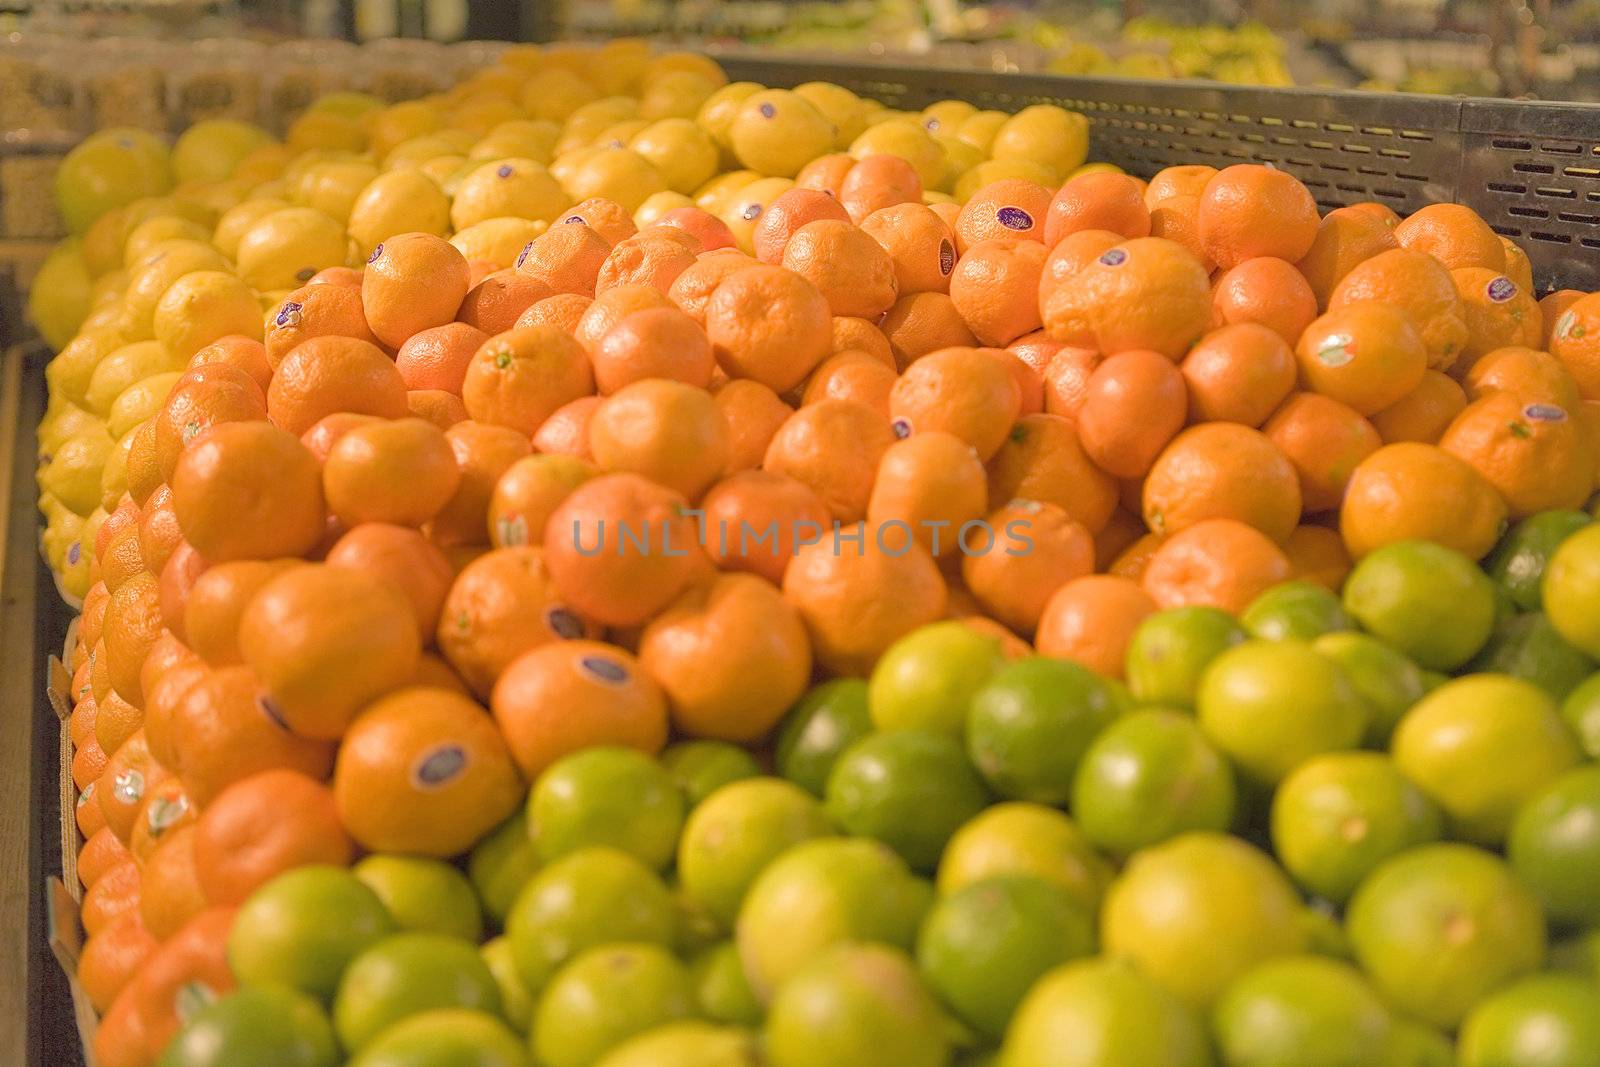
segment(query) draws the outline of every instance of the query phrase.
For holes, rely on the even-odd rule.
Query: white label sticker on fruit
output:
[[[498,542],[501,547],[520,547],[528,544],[528,526],[526,520],[519,514],[512,514],[496,520]]]
[[[1316,353],[1317,361],[1330,368],[1343,367],[1354,360],[1353,339],[1347,336],[1335,336],[1327,341]]]
[[[118,802],[127,805],[133,805],[143,797],[145,782],[143,774],[136,769],[130,768],[118,774],[113,780],[113,795]]]
[[[1569,309],[1560,316],[1555,325],[1554,336],[1559,340],[1566,340],[1572,338],[1582,338],[1584,330],[1577,325],[1577,318],[1575,312]]]

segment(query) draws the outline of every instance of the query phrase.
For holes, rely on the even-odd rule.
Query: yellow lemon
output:
[[[815,81],[795,86],[794,93],[810,102],[835,128],[834,150],[843,150],[866,129],[867,106],[858,95],[834,83]]]
[[[551,222],[573,202],[545,167],[533,160],[510,158],[479,164],[464,177],[455,191],[450,216],[453,226],[460,231],[488,218],[513,217]]]
[[[85,429],[61,442],[54,450],[41,475],[42,488],[54,495],[69,511],[86,516],[101,504],[102,470],[115,445],[102,424]]]
[[[281,175],[292,157],[292,150],[286,145],[274,142],[260,147],[240,161],[233,171],[233,180],[243,183],[247,187],[254,187],[262,182],[271,180]]]
[[[288,289],[303,284],[323,268],[344,264],[349,252],[344,228],[338,221],[315,209],[307,207],[290,207],[265,215],[248,228],[240,239],[236,259],[240,276],[255,289]]]
[[[670,190],[682,194],[691,193],[717,173],[720,152],[709,134],[689,118],[674,117],[660,120],[649,125],[634,136],[627,146],[660,170]]]
[[[323,163],[308,172],[300,183],[298,203],[302,206],[311,207],[342,223],[347,221],[354,203],[362,191],[378,174],[377,168],[370,163],[358,160]]]
[[[28,315],[52,348],[61,348],[72,338],[90,312],[91,277],[82,253],[82,242],[75,237],[58,243],[51,251],[37,273],[28,296]]]
[[[130,282],[123,299],[123,312],[119,326],[128,341],[146,340],[153,337],[153,319],[156,305],[172,283],[185,274],[199,270],[230,270],[230,265],[222,254],[209,244],[187,239],[176,239],[157,245],[130,273]]]
[[[593,147],[601,148],[612,147],[626,147],[633,137],[651,125],[650,119],[634,118],[620,121],[604,128],[594,136],[590,143]]]
[[[653,194],[632,214],[633,222],[640,229],[657,222],[666,212],[684,207],[695,207],[695,202],[689,196],[669,190]]]
[[[850,145],[849,153],[857,159],[879,154],[898,156],[912,165],[925,188],[936,188],[943,179],[945,171],[945,150],[919,122],[910,118],[893,118],[870,126]]]
[[[414,100],[392,105],[374,113],[366,130],[370,149],[376,157],[383,158],[393,146],[411,138],[442,129],[446,120],[437,105],[423,100]]]
[[[1014,178],[1030,181],[1048,188],[1054,186],[1059,180],[1049,168],[1043,164],[1027,159],[1014,158],[1002,160],[987,160],[968,170],[956,181],[952,194],[958,202],[965,203],[979,189],[995,181]]]
[[[290,206],[288,202],[280,199],[252,197],[231,208],[220,217],[210,239],[212,244],[229,259],[236,257],[240,240],[249,227],[262,218],[276,211]]]
[[[193,220],[177,215],[160,215],[145,220],[137,225],[126,237],[122,263],[125,268],[142,262],[158,244],[169,240],[184,239],[205,243],[211,240],[211,232]]]
[[[93,372],[85,397],[84,408],[99,419],[107,418],[114,400],[128,387],[153,375],[184,369],[187,359],[174,354],[158,341],[146,340],[123,345],[103,358]]]
[[[481,261],[493,263],[498,268],[512,267],[525,246],[548,229],[548,221],[504,216],[484,219],[458,231],[449,240],[469,261]]]
[[[666,182],[659,170],[637,153],[627,148],[603,148],[595,150],[577,163],[570,176],[561,182],[573,203],[596,197],[603,197],[614,200],[631,214],[651,195],[666,189]]]
[[[728,137],[734,153],[743,166],[769,176],[791,178],[807,163],[832,149],[835,133],[833,124],[805,98],[787,90],[764,90],[743,100],[728,129]]]
[[[350,117],[333,113],[310,110],[297,117],[286,130],[286,144],[291,153],[322,149],[358,152],[366,149],[368,141],[366,130],[360,122]],[[258,171],[253,166],[248,172],[254,176]],[[239,169],[245,169],[243,162]]]
[[[1088,121],[1083,116],[1055,105],[1039,104],[1025,108],[1005,122],[996,133],[990,147],[990,155],[993,160],[1024,159],[1039,163],[1050,169],[1055,177],[1050,184],[1054,185],[1086,161],[1088,149]]]
[[[179,136],[172,149],[172,168],[178,182],[197,181],[214,182],[229,178],[239,163],[260,147],[273,143],[273,138],[265,131],[249,123],[230,119],[205,119],[193,124]]]
[[[100,507],[108,511],[116,508],[121,498],[128,490],[127,469],[133,434],[129,433],[119,440],[114,441],[106,456],[100,472]]]
[[[653,120],[671,117],[692,118],[703,104],[720,86],[720,81],[714,82],[692,71],[673,71],[649,80],[640,99],[640,116]]]
[[[184,371],[170,371],[150,376],[129,386],[120,393],[112,405],[106,421],[107,432],[119,439],[159,411],[172,387]]]
[[[172,284],[158,302],[153,318],[155,338],[175,355],[186,362],[199,349],[224,336],[241,335],[258,340],[262,337],[263,324],[255,290],[232,273],[217,271],[196,271],[184,275]]]
[[[438,157],[460,154],[451,140],[438,134],[426,134],[400,143],[390,150],[382,160],[383,169],[389,170],[418,165]]]
[[[755,82],[741,81],[724,85],[709,97],[701,106],[695,117],[696,122],[709,134],[722,152],[724,169],[737,165],[727,131],[744,100],[758,92],[764,88]]]
[[[547,120],[515,120],[500,123],[472,146],[467,157],[473,160],[490,160],[511,157],[532,159],[546,165],[554,158],[554,148],[561,135],[561,127]]]
[[[945,134],[954,135],[964,122],[976,114],[978,109],[968,101],[952,100],[939,101],[925,108],[920,114],[921,123],[934,135]]]
[[[100,361],[124,343],[120,331],[110,327],[97,327],[81,331],[59,350],[58,354],[46,365],[45,374],[51,398],[60,397],[75,405],[84,404],[91,377]]]
[[[523,111],[531,118],[561,123],[580,108],[601,98],[601,93],[595,86],[576,74],[566,70],[552,68],[537,73],[524,84],[520,99]]]
[[[369,254],[378,243],[398,233],[423,232],[444,236],[450,232],[450,202],[434,180],[416,168],[402,168],[388,171],[374,178],[361,190],[350,210],[347,228],[363,255]]]
[[[995,110],[981,110],[972,114],[959,124],[955,132],[956,136],[978,148],[981,152],[988,153],[995,136],[1003,125],[1009,120],[1010,115],[1004,112]]]
[[[771,202],[795,185],[791,178],[761,178],[743,186],[725,200],[719,216],[732,232],[740,250],[750,255],[754,254],[753,231]]]
[[[715,215],[720,215],[726,201],[746,185],[761,179],[761,175],[751,170],[741,169],[724,173],[712,179],[698,189],[692,194],[695,205]]]

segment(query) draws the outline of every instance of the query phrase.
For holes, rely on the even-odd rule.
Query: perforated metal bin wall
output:
[[[1145,177],[1169,164],[1267,162],[1291,172],[1305,182],[1324,209],[1374,199],[1403,214],[1431,203],[1453,201],[1473,207],[1500,233],[1517,241],[1528,251],[1540,289],[1600,289],[1600,105],[1532,103],[1384,93],[1240,87],[1201,82],[1169,82],[788,61],[736,53],[719,57],[731,78],[783,87],[814,80],[832,81],[896,107],[919,109],[940,99],[963,99],[983,108],[1014,111],[1035,103],[1053,103],[1083,113],[1091,120],[1091,156]]]

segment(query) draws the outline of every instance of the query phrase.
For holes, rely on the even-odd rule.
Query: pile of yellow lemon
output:
[[[47,521],[42,546],[68,597],[80,597],[89,585],[87,545],[126,489],[125,462],[133,431],[159,408],[190,355],[209,340],[232,334],[262,337],[264,312],[325,267],[360,266],[377,243],[399,232],[424,231],[448,237],[470,260],[510,267],[524,246],[575,204],[597,196],[617,201],[643,226],[674,208],[695,205],[723,219],[746,252],[763,207],[789,188],[804,165],[829,153],[898,155],[917,170],[928,202],[964,202],[977,188],[1003,178],[1022,178],[1053,189],[1086,165],[1088,124],[1080,114],[1040,104],[1013,115],[946,99],[918,113],[889,108],[832,83],[814,82],[786,90],[733,81],[706,56],[684,52],[655,53],[642,41],[620,40],[597,46],[517,46],[446,93],[391,105],[354,91],[328,94],[288,124],[281,140],[250,124],[219,120],[193,125],[171,147],[139,130],[111,129],[91,135],[66,158],[55,181],[59,210],[71,233],[52,253],[29,294],[30,317],[58,354],[48,367],[49,407],[39,432],[39,505]]]

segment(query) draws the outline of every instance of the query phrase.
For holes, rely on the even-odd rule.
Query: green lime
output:
[[[1290,580],[1271,587],[1257,597],[1243,612],[1239,621],[1252,637],[1270,640],[1288,640],[1310,641],[1329,633],[1355,630],[1356,624],[1338,597],[1324,586],[1305,580]]]
[[[433,1009],[452,1008],[476,1009],[498,1016],[500,1009],[498,985],[476,947],[453,937],[424,933],[398,933],[378,942],[355,957],[341,978],[333,1003],[334,1024],[342,1046],[355,1052],[397,1021]]]
[[[855,741],[872,733],[873,727],[867,703],[868,684],[862,679],[841,678],[818,685],[798,702],[785,720],[777,739],[775,759],[777,768],[782,775],[818,797],[823,795],[828,777],[838,756]]]
[[[529,835],[526,811],[520,810],[476,845],[468,856],[468,877],[484,909],[496,923],[503,925],[517,894],[538,869],[540,864],[532,839]]]
[[[1368,744],[1385,746],[1401,717],[1426,691],[1424,672],[1409,658],[1372,636],[1357,632],[1341,631],[1323,635],[1311,643],[1315,651],[1336,663],[1373,712],[1365,739]]]
[[[1577,926],[1600,925],[1600,797],[1600,765],[1587,764],[1561,776],[1532,797],[1518,810],[1507,842],[1507,856],[1514,870],[1538,894],[1547,916],[1555,923]]]
[[[1397,1017],[1392,1026],[1388,1067],[1458,1067],[1454,1047],[1450,1039],[1433,1027]]]
[[[376,894],[347,868],[317,865],[298,868],[279,875],[254,892],[240,909],[229,936],[227,948],[228,963],[242,985],[282,984],[323,999],[332,996],[348,963],[365,949],[398,930],[395,921]]]
[[[334,1067],[341,1061],[333,1030],[320,1004],[305,995],[281,986],[266,985],[242,988],[206,1005],[190,1017],[159,1060],[159,1067]]]
[[[1532,682],[1561,701],[1596,669],[1594,661],[1564,639],[1542,613],[1536,611],[1509,616],[1498,623],[1488,642],[1464,669],[1471,672],[1487,672],[1509,674]]]
[[[1140,702],[1135,700],[1126,683],[1121,679],[1109,677],[1103,677],[1102,681],[1111,699],[1114,715],[1119,716],[1133,710]]]
[[[939,865],[936,884],[941,895],[953,894],[965,886],[997,876],[1013,874],[1033,875],[1062,887],[1089,911],[1096,912],[1111,875],[1110,867],[1072,819],[1056,809],[1025,802],[1008,802],[991,807],[962,827],[952,838]]]
[[[1384,997],[1400,1012],[1445,1029],[1454,1029],[1478,1000],[1507,982],[1538,969],[1545,952],[1545,923],[1536,897],[1497,856],[1468,844],[1433,844],[1410,850],[1383,863],[1358,887],[1346,912],[1346,925],[1358,961]]]
[[[688,895],[679,881],[675,880],[670,886],[677,911],[677,934],[673,943],[674,950],[682,957],[687,958],[725,938],[729,932],[729,927],[715,917],[703,906]]]
[[[1580,753],[1549,695],[1531,683],[1504,675],[1482,674],[1455,679],[1427,695],[1402,719],[1390,746],[1398,768],[1443,809],[1456,836],[1487,846],[1503,842],[1517,807],[1580,760]]]
[[[851,835],[875,838],[892,847],[914,870],[933,870],[951,834],[986,807],[989,795],[959,743],[949,736],[917,729],[905,729],[864,738],[842,754],[830,775],[825,796],[827,814]]]
[[[349,1061],[348,1067],[528,1067],[529,1061],[524,1042],[499,1019],[482,1011],[449,1008],[422,1012],[405,1018],[384,1030]]]
[[[1191,830],[1228,830],[1236,808],[1236,791],[1232,768],[1204,736],[1191,716],[1175,711],[1151,708],[1126,715],[1100,732],[1080,763],[1073,783],[1071,808],[1085,836],[1096,846],[1121,857]]]
[[[1346,610],[1369,631],[1428,669],[1449,670],[1467,662],[1487,641],[1495,620],[1495,587],[1471,559],[1452,549],[1427,541],[1399,541],[1380,547],[1358,562],[1346,580],[1343,599]]]
[[[1254,639],[1225,652],[1215,659],[1201,680],[1196,717],[1204,734],[1248,776],[1260,783],[1275,784],[1302,762],[1320,753],[1357,747],[1371,722],[1371,710],[1339,666],[1300,640],[1269,641]]]
[[[1147,974],[1196,1007],[1207,1007],[1238,976],[1266,959],[1306,951],[1309,933],[1302,916],[1304,908],[1289,879],[1265,854],[1240,839],[1218,833],[1190,833],[1136,854],[1108,889],[1101,917],[1101,943],[1107,954],[1129,958]]]
[[[1308,951],[1319,956],[1348,961],[1353,960],[1353,955],[1343,928],[1338,919],[1324,910],[1325,904],[1314,903],[1302,912],[1302,920],[1308,935]]]
[[[1564,540],[1593,521],[1590,515],[1574,510],[1550,510],[1533,515],[1518,522],[1501,540],[1484,566],[1491,578],[1503,588],[1517,607],[1526,611],[1538,610],[1542,605],[1542,580],[1550,558]]]
[[[1117,714],[1107,687],[1094,672],[1074,662],[1043,657],[1033,657],[1006,664],[974,695],[966,722],[966,753],[991,788],[1005,798],[1064,805],[1069,796],[1074,772],[1088,744]]]
[[[1034,986],[1019,1008],[1004,1042],[998,1067],[1211,1067],[1214,1063],[1207,1034],[1197,1014],[1165,988],[1127,962],[1103,957],[1069,963],[1049,973]]]
[[[678,847],[677,874],[686,898],[709,915],[724,930],[731,929],[746,892],[765,866],[795,843],[832,834],[833,830],[820,802],[798,786],[778,778],[752,778],[723,786],[691,812]]]
[[[763,1009],[746,977],[737,944],[732,939],[718,943],[703,951],[691,961],[690,970],[699,1015],[717,1022],[741,1026],[758,1026],[763,1015]]]
[[[1095,936],[1093,915],[1058,886],[1027,875],[1009,875],[974,883],[938,901],[926,919],[917,942],[917,964],[926,981],[962,1020],[987,1038],[999,1039],[1027,991],[1048,971],[1070,960],[1092,954]]]
[[[1271,804],[1271,835],[1274,852],[1293,878],[1310,893],[1342,905],[1366,875],[1387,858],[1416,846],[1438,840],[1443,833],[1440,810],[1414,785],[1407,780],[1387,755],[1370,752],[1346,752],[1321,755],[1304,763],[1279,785]]]
[[[1543,606],[1553,625],[1568,641],[1592,657],[1600,658],[1600,525],[1591,524],[1566,539],[1557,549],[1547,565],[1542,584]]]
[[[626,851],[659,870],[671,863],[684,819],[685,798],[661,763],[636,749],[617,747],[595,747],[567,756],[548,768],[535,783],[528,800],[528,823],[539,855],[546,863],[584,847],[606,846]]]
[[[763,1067],[757,1036],[746,1030],[694,1021],[667,1024],[630,1039],[609,1052],[595,1067]]]
[[[765,1002],[792,976],[831,946],[846,941],[874,941],[909,949],[932,897],[926,884],[912,875],[899,855],[878,842],[864,839],[831,838],[801,843],[789,849],[765,868],[746,896],[737,921],[737,943],[751,986]]]
[[[1430,693],[1452,680],[1450,674],[1423,669],[1421,673],[1425,694]]]
[[[945,1067],[950,1057],[950,1044],[941,1011],[904,952],[883,944],[838,945],[806,964],[777,991],[764,1025],[764,1047],[771,1067],[880,1067],[883,1063],[902,1067]]]
[[[1186,708],[1193,706],[1201,675],[1215,656],[1246,639],[1247,635],[1234,616],[1218,608],[1207,606],[1188,606],[1160,611],[1145,618],[1134,631],[1126,653],[1125,674],[1132,697],[1140,703]]]
[[[1600,758],[1600,672],[1597,672],[1575,687],[1561,704],[1561,714],[1568,727],[1576,738],[1585,756],[1591,759]]]
[[[1345,962],[1301,954],[1267,961],[1247,972],[1230,984],[1212,1010],[1212,1027],[1223,1062],[1232,1067],[1346,1067],[1382,1063],[1390,1044],[1393,1024],[1390,1013],[1371,986],[1356,969]]]
[[[710,740],[682,741],[670,746],[661,754],[660,761],[684,795],[688,808],[692,809],[722,786],[735,781],[762,775],[761,767],[748,751],[730,743]]]
[[[502,1013],[508,1022],[520,1033],[526,1033],[530,1025],[533,1008],[533,999],[517,970],[509,939],[503,936],[492,939],[480,947],[480,954],[495,979],[500,995]]]
[[[590,1067],[616,1046],[659,1025],[689,1018],[695,1009],[688,970],[665,949],[653,944],[613,944],[585,951],[560,968],[538,999],[532,1031],[532,1047],[542,1067]]]
[[[998,638],[978,631],[957,619],[925,625],[899,639],[882,654],[868,680],[868,704],[873,723],[880,730],[920,729],[960,737],[973,696],[1005,662]]]
[[[1475,1006],[1462,1025],[1458,1045],[1459,1067],[1595,1067],[1600,1064],[1600,987],[1590,980],[1571,975],[1543,974],[1527,978],[1496,992]]]
[[[632,855],[608,848],[589,848],[574,853],[539,871],[517,896],[505,925],[518,972],[529,992],[536,996],[559,966],[581,950],[619,940],[670,945],[677,935],[678,915],[674,899],[659,877]]]
[[[374,854],[363,859],[352,868],[357,877],[377,894],[402,930],[448,935],[477,943],[483,939],[483,922],[478,899],[469,880],[454,866],[432,858],[383,854]]]

